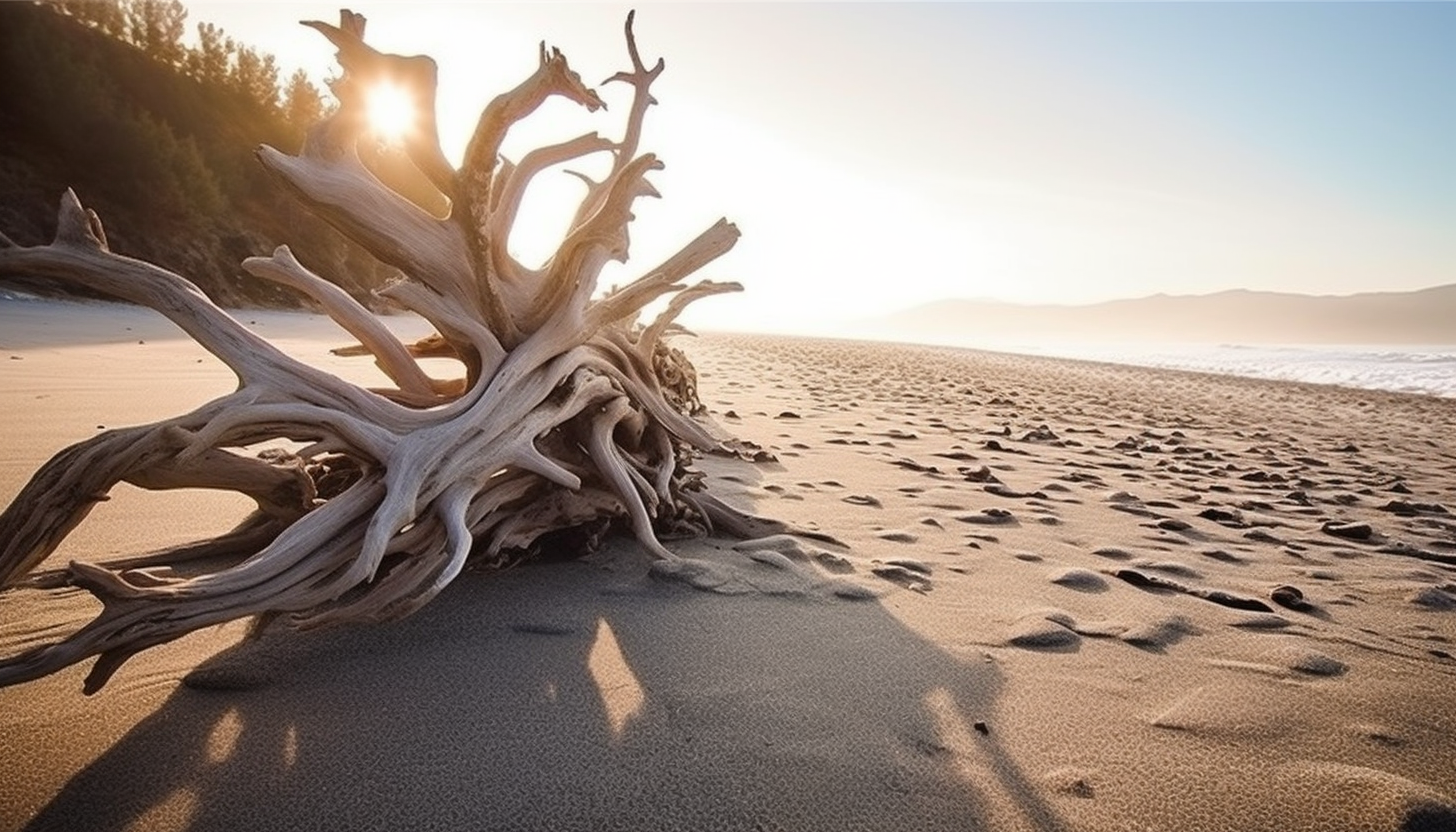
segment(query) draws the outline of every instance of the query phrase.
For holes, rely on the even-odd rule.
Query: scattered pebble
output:
[[[1411,603],[1433,610],[1444,611],[1456,610],[1456,596],[1437,587],[1429,586],[1416,591],[1409,599]]]
[[[1270,597],[1276,604],[1295,611],[1310,612],[1314,607],[1304,598],[1304,594],[1296,587],[1288,585],[1281,585],[1272,590]]]
[[[1326,523],[1321,527],[1324,533],[1340,538],[1360,541],[1369,540],[1373,533],[1372,527],[1366,523],[1343,523],[1331,521]]]

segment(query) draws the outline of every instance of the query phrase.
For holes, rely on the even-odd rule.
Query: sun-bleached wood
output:
[[[340,108],[311,130],[298,156],[263,146],[260,163],[309,209],[405,276],[381,293],[432,323],[439,334],[416,344],[402,344],[359,303],[306,268],[286,247],[242,263],[245,271],[305,293],[354,336],[395,386],[368,390],[290,357],[242,325],[177,273],[111,252],[99,219],[68,191],[61,201],[56,238],[48,246],[22,247],[0,236],[0,278],[87,287],[161,312],[234,371],[238,390],[193,411],[158,423],[107,431],[60,453],[41,468],[0,517],[0,587],[84,587],[105,605],[96,618],[60,642],[0,660],[0,685],[20,683],[96,655],[84,689],[94,693],[134,653],[211,624],[247,616],[304,627],[395,618],[417,609],[455,579],[468,560],[505,564],[543,545],[583,545],[620,520],[655,558],[675,558],[659,540],[663,534],[768,532],[775,524],[740,514],[701,489],[701,476],[686,467],[692,451],[722,449],[718,440],[689,414],[696,405],[695,373],[682,354],[662,344],[684,306],[700,297],[741,289],[737,284],[682,281],[733,247],[739,230],[722,220],[640,278],[598,298],[598,276],[608,261],[626,261],[631,205],[656,192],[644,177],[662,163],[637,149],[661,60],[650,71],[640,59],[629,14],[625,33],[632,69],[607,79],[633,88],[623,136],[616,142],[593,133],[533,151],[514,163],[499,156],[507,131],[554,95],[595,111],[604,105],[557,50],[541,47],[535,72],[486,106],[458,171],[440,153],[434,111],[436,68],[431,58],[382,54],[364,43],[365,18],[345,10],[338,26],[307,21],[335,45],[343,75],[330,83]],[[148,489],[219,488],[245,493],[258,507],[234,531],[212,540],[104,564],[73,562],[62,571],[31,573],[120,481]],[[452,206],[448,217],[435,217],[379,182],[355,151],[367,127],[362,104],[368,86],[386,81],[408,88],[419,106],[420,124],[404,141],[405,152]],[[541,172],[593,154],[608,154],[611,171],[599,182],[580,175],[587,189],[557,253],[538,269],[526,268],[509,254],[508,240],[523,194]],[[423,354],[458,357],[464,378],[431,378],[416,359]],[[646,326],[636,322],[644,306],[666,297],[666,309]]]

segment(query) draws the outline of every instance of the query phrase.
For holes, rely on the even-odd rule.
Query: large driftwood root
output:
[[[158,310],[235,371],[238,391],[172,420],[105,433],[67,449],[46,464],[0,517],[0,587],[83,586],[103,602],[103,612],[67,639],[0,661],[0,685],[16,684],[97,655],[84,689],[93,693],[134,653],[212,624],[252,615],[301,627],[393,619],[417,609],[453,580],[468,562],[503,565],[548,545],[588,546],[611,524],[624,525],[656,558],[673,559],[662,537],[706,533],[717,524],[731,532],[764,533],[777,526],[745,517],[703,491],[702,477],[688,467],[694,452],[722,447],[690,414],[700,408],[692,364],[664,342],[689,301],[741,287],[733,283],[679,282],[732,247],[739,231],[721,220],[665,262],[605,297],[595,297],[599,272],[609,260],[626,260],[631,204],[655,191],[644,177],[661,163],[636,149],[653,82],[664,67],[641,62],[628,16],[626,32],[631,69],[609,78],[633,90],[625,132],[617,142],[590,135],[536,150],[514,164],[498,155],[506,131],[554,94],[594,110],[602,104],[557,51],[542,48],[536,72],[486,107],[459,171],[440,152],[434,126],[435,65],[429,58],[385,55],[363,43],[364,19],[345,10],[339,26],[309,22],[336,46],[343,75],[331,84],[341,107],[311,131],[300,156],[260,147],[260,162],[302,203],[406,276],[383,293],[435,325],[430,343],[402,344],[358,303],[308,270],[286,248],[242,264],[252,274],[305,292],[361,342],[356,352],[372,357],[394,386],[367,390],[291,358],[237,322],[180,275],[110,252],[100,221],[69,192],[62,199],[54,242],[21,248],[0,237],[0,279],[80,285]],[[220,488],[244,493],[258,509],[232,532],[212,540],[103,565],[74,562],[62,573],[31,574],[111,487],[123,481],[145,488]],[[449,218],[431,216],[379,182],[354,150],[364,128],[362,100],[369,85],[385,81],[408,86],[420,106],[420,124],[405,142],[408,155],[453,206]],[[541,171],[590,154],[608,154],[611,170],[600,182],[592,181],[556,254],[538,269],[527,268],[509,255],[509,232],[526,187]],[[459,358],[465,378],[433,379],[416,360],[422,354]],[[665,297],[666,309],[646,326],[636,322],[643,307]]]

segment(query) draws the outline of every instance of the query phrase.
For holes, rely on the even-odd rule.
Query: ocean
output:
[[[1160,368],[1188,370],[1259,378],[1339,385],[1348,387],[1456,398],[1456,345],[1326,345],[1092,344],[999,345],[996,349],[1038,355],[1100,361]]]

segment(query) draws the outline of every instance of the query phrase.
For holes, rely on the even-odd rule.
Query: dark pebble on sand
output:
[[[1198,517],[1219,523],[1236,523],[1241,522],[1241,516],[1234,512],[1216,508],[1208,508],[1198,513]]]
[[[1401,516],[1413,516],[1420,513],[1441,514],[1450,513],[1443,505],[1434,503],[1415,503],[1402,500],[1393,500],[1382,506],[1381,510],[1388,511]]]
[[[1456,596],[1437,587],[1424,587],[1412,595],[1410,599],[1412,603],[1433,610],[1447,611],[1456,610]]]
[[[1371,538],[1373,531],[1371,525],[1364,523],[1350,523],[1328,522],[1323,525],[1322,530],[1327,534],[1344,539],[1357,540],[1363,541]]]
[[[1289,609],[1304,612],[1312,610],[1312,605],[1304,599],[1303,592],[1296,587],[1286,585],[1282,585],[1271,591],[1271,598],[1276,604]]]
[[[971,482],[990,483],[995,483],[1000,482],[988,466],[982,466],[977,469],[972,469],[968,467],[964,467],[958,468],[964,479]]]
[[[1171,590],[1181,592],[1187,592],[1186,587],[1172,581],[1154,576],[1147,575],[1132,569],[1121,569],[1114,573],[1115,577],[1140,588]]]
[[[1200,597],[1211,602],[1230,608],[1254,612],[1273,612],[1271,608],[1259,600],[1241,597],[1221,590],[1209,590],[1195,593]]]

